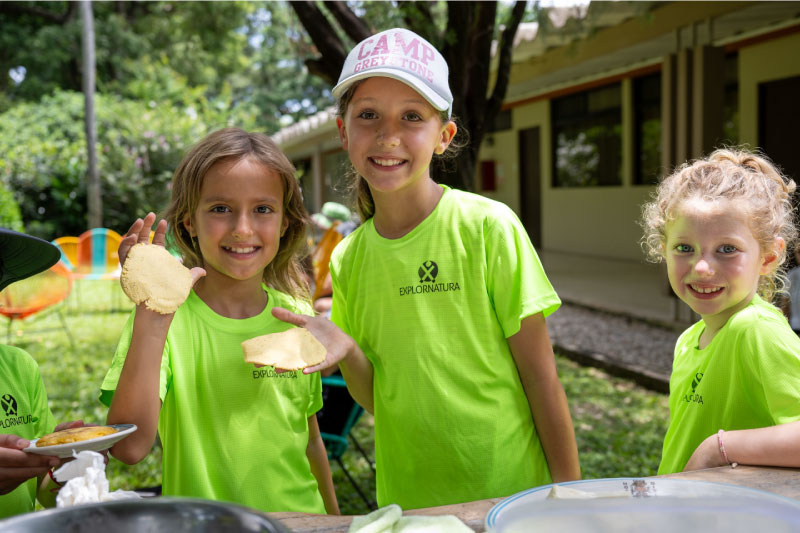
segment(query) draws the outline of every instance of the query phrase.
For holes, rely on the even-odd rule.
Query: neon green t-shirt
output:
[[[331,263],[334,302],[331,319],[354,338],[374,367],[374,410],[378,505],[395,503],[406,509],[457,503],[508,495],[552,480],[507,338],[518,332],[522,318],[541,312],[550,314],[561,305],[520,222],[507,206],[480,196],[444,187],[444,193],[433,213],[404,237],[392,240],[380,237],[370,219],[335,248]]]
[[[326,512],[306,454],[309,435],[308,418],[322,407],[320,374],[305,375],[298,371],[276,374],[271,367],[258,368],[244,362],[241,342],[254,337],[285,330],[292,326],[274,318],[269,310],[278,305],[305,314],[312,312],[309,305],[300,303],[283,293],[267,287],[268,304],[258,316],[240,320],[223,317],[214,312],[192,291],[184,304],[177,310],[169,330],[162,358],[160,389],[162,404],[158,425],[163,448],[162,471],[162,494],[231,502],[264,511]],[[102,383],[101,400],[109,406],[128,352],[133,322],[133,313],[123,333],[111,367]]]
[[[16,435],[29,440],[40,437],[54,430],[55,420],[49,408],[46,390],[37,364],[27,352],[12,346],[0,345],[0,433]],[[7,494],[0,496],[0,518],[6,517],[34,510],[37,490],[37,481],[35,476]]]
[[[704,439],[720,430],[752,429],[787,423],[800,419],[800,339],[790,328],[783,313],[756,295],[749,305],[731,317],[707,347],[698,350],[699,338],[706,326],[702,320],[685,331],[677,341],[670,383],[670,424],[665,437],[659,475],[682,471],[694,451]]]

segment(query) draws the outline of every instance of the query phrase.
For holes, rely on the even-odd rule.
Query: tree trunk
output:
[[[82,82],[85,104],[85,129],[88,159],[87,183],[88,223],[88,228],[102,227],[102,199],[97,162],[96,146],[97,142],[97,132],[95,118],[94,100],[96,67],[95,62],[95,48],[94,23],[91,2],[83,0],[81,4],[83,65]]]

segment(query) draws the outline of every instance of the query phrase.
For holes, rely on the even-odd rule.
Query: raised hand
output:
[[[156,215],[150,211],[143,219],[139,218],[134,222],[126,233],[119,246],[118,253],[121,265],[123,265],[131,248],[137,243],[150,243],[150,233],[156,220]],[[163,219],[157,223],[151,244],[164,247],[167,227],[167,221]],[[199,267],[195,267],[190,270],[192,277],[193,284],[207,273],[205,270]]]

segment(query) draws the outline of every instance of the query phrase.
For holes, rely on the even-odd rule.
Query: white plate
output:
[[[800,501],[759,490],[733,485],[700,481],[657,478],[612,478],[559,483],[563,487],[593,493],[599,497],[591,499],[547,499],[553,484],[537,487],[513,495],[496,504],[485,517],[485,530],[494,533],[509,533],[555,531],[562,533],[574,531],[651,533],[672,532],[715,531],[738,532],[767,531],[771,533],[800,531]],[[617,493],[624,491],[631,497],[600,497],[604,494]]]
[[[59,457],[61,458],[72,457],[74,453],[87,450],[92,451],[100,451],[105,450],[137,429],[136,424],[114,424],[109,426],[118,430],[115,433],[77,442],[61,444],[43,447],[37,447],[36,443],[39,439],[30,440],[30,446],[22,451],[38,454]]]

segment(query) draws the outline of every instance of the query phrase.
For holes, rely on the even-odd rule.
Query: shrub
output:
[[[243,112],[234,115],[227,102],[209,102],[201,95],[189,93],[183,104],[136,101],[98,94],[95,101],[98,138],[97,155],[103,202],[103,226],[124,232],[134,219],[149,211],[160,212],[169,198],[169,183],[173,172],[185,150],[209,132],[229,124],[251,129],[252,119]],[[87,228],[87,190],[86,186],[87,160],[84,126],[84,101],[82,93],[58,91],[38,102],[20,104],[0,115],[0,184],[12,191],[29,233],[48,239],[63,235],[78,235]]]

